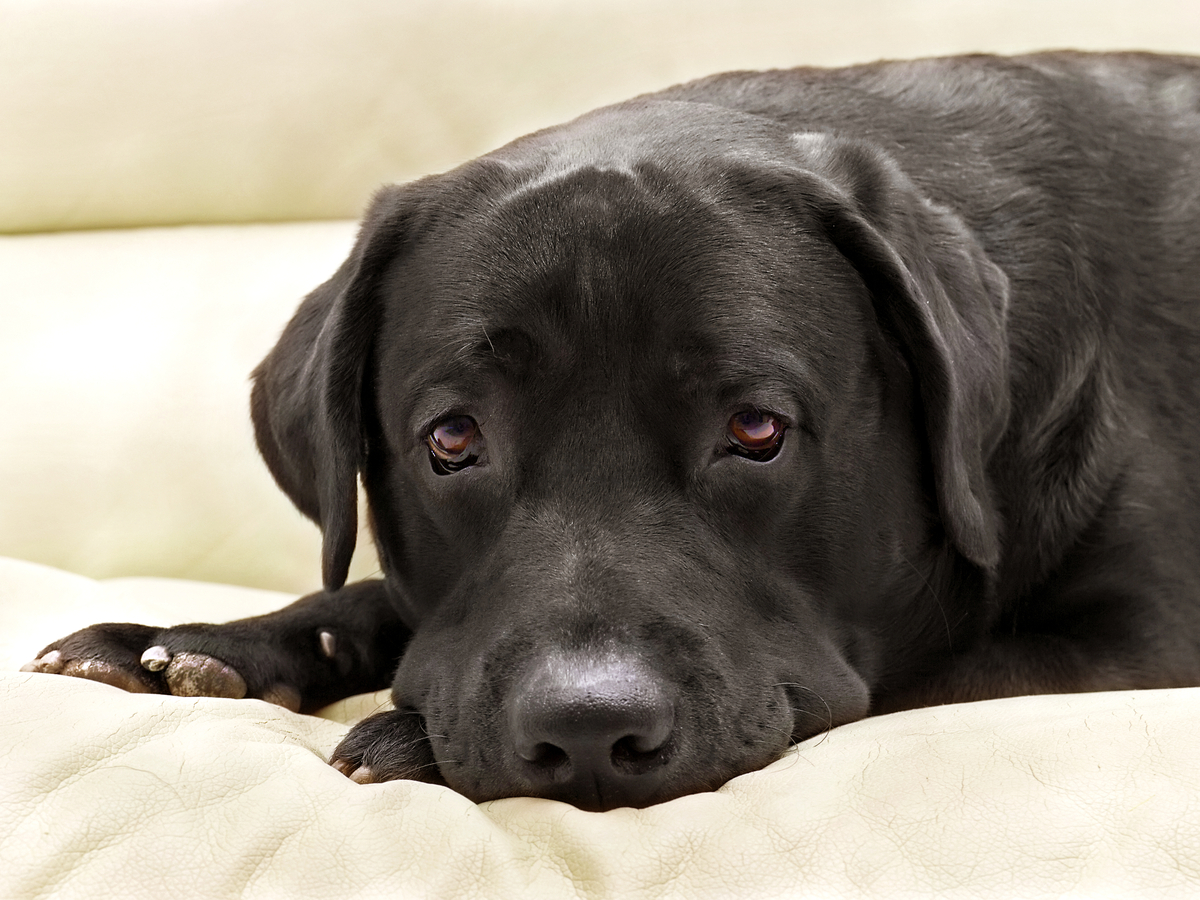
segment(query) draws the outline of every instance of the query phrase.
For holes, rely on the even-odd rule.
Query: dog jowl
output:
[[[867,715],[938,703],[1022,694],[1200,684],[1200,432],[1196,345],[1200,285],[1200,63],[1184,58],[1060,54],[1008,59],[982,57],[718,76],[605,109],[518,141],[446,174],[379,191],[344,266],[308,297],[256,374],[251,407],[260,449],[282,490],[323,529],[323,590],[271,615],[215,626],[96,625],[47,647],[28,668],[105,680],[131,690],[257,697],[302,710],[391,683],[397,709],[358,724],[334,753],[333,764],[359,782],[407,778],[444,783],[478,801],[527,794],[596,809],[647,805],[710,788],[776,759],[790,744]],[[384,578],[346,586],[360,481],[364,485]]]

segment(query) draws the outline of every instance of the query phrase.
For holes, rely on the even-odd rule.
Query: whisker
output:
[[[826,712],[826,724],[821,733],[821,740],[814,746],[819,746],[826,739],[833,728],[833,719],[832,710],[828,703],[822,695],[808,686],[794,682],[779,682],[772,686],[782,687],[786,689],[791,688],[808,692],[824,705]],[[789,707],[793,713],[804,712],[813,716],[819,715],[804,708]]]

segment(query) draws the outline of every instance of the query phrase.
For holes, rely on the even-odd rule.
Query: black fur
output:
[[[154,636],[172,652],[195,650],[250,672],[251,697],[272,682],[292,682],[308,706],[392,679],[399,713],[363,723],[334,757],[361,781],[408,775],[443,781],[476,800],[531,793],[595,809],[647,804],[715,786],[775,759],[789,743],[875,712],[1005,695],[1200,684],[1200,364],[1200,62],[1178,57],[1058,53],[1019,58],[976,57],[718,76],[613,107],[523,139],[447,174],[379,192],[344,267],[308,297],[256,375],[252,407],[260,449],[281,487],[324,530],[323,593],[265,619]],[[357,479],[364,483],[385,579],[343,590],[354,542]],[[308,675],[314,632],[323,627],[356,646],[355,679]],[[785,431],[769,459],[731,444],[731,416],[757,413]],[[431,453],[430,432],[457,416],[474,422],[474,443],[448,466]],[[68,656],[105,656],[103,637],[87,631],[50,647]],[[120,670],[141,646],[111,654]]]

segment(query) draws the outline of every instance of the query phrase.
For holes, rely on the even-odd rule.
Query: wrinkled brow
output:
[[[424,359],[404,379],[403,391],[407,417],[426,409],[450,408],[467,397],[481,395],[497,377],[518,385],[543,356],[543,352],[536,341],[521,329],[501,328],[493,330],[480,324],[474,328],[447,336],[439,346],[430,348]]]

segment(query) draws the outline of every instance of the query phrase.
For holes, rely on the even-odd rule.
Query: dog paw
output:
[[[171,695],[186,697],[214,697],[232,699],[243,699],[250,693],[246,681],[238,670],[216,658],[202,653],[183,651],[172,654],[163,646],[157,645],[142,653],[141,664],[150,671],[162,671]],[[258,698],[296,713],[302,707],[301,692],[290,684],[276,683],[258,693]]]
[[[404,779],[436,784],[444,784],[437,766],[422,717],[413,710],[392,710],[371,716],[354,727],[333,751],[329,764],[353,781],[362,784]]]
[[[60,650],[52,650],[22,666],[20,671],[48,674],[55,674],[83,678],[108,684],[133,693],[147,693],[156,692],[156,687],[137,674],[107,660],[92,658],[81,659],[66,657]]]
[[[307,706],[314,709],[338,698],[343,680],[355,669],[359,652],[354,641],[332,627],[303,625],[292,629],[269,628],[253,622],[235,622],[224,625],[194,624],[162,628],[125,623],[106,623],[88,627],[44,648],[36,659],[22,667],[23,671],[79,677],[116,686],[131,692],[171,694],[179,697],[260,698],[296,713]]]
[[[152,671],[143,667],[140,657],[141,648],[156,634],[156,629],[138,625],[110,623],[84,629],[48,646],[32,661],[21,667],[21,671],[83,678],[108,684],[134,693],[167,693],[166,685]]]
[[[234,699],[243,699],[247,694],[247,683],[238,671],[220,660],[204,654],[186,651],[170,655],[163,646],[155,646],[146,651],[142,658],[142,665],[148,668],[147,655],[152,665],[161,666],[161,656],[168,655],[170,659],[162,669],[168,688],[173,695],[188,697],[214,697]]]
[[[34,660],[22,667],[22,671],[77,677],[109,684],[130,692],[170,694],[187,697],[206,696],[239,699],[248,696],[247,682],[236,668],[210,655],[189,651],[172,651],[160,643],[153,643],[162,631],[147,626],[119,623],[108,623],[89,627],[50,645]],[[285,685],[275,685],[264,698],[294,709],[299,707],[299,692]]]

